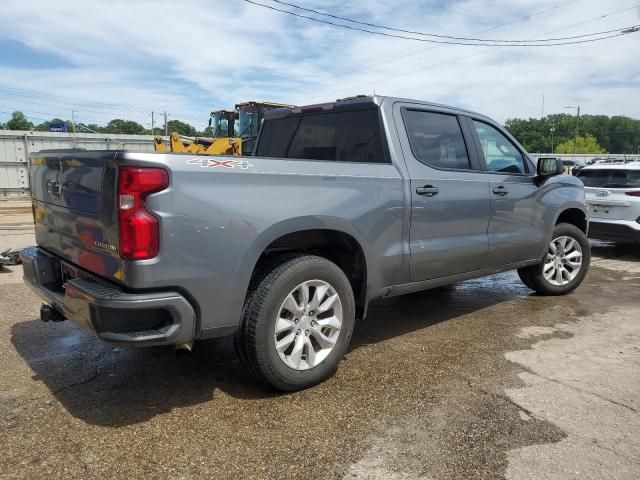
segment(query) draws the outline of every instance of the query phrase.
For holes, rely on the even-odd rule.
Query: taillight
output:
[[[625,191],[626,195],[636,197],[640,197],[640,191],[634,191],[632,192],[626,192]]]
[[[118,178],[119,239],[120,257],[126,260],[141,260],[155,257],[159,250],[159,220],[145,209],[145,199],[148,195],[162,190],[168,187],[168,174],[164,169],[158,168],[136,167],[120,167]]]

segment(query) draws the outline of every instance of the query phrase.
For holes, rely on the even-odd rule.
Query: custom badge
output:
[[[186,164],[193,165],[198,165],[202,168],[218,168],[218,167],[234,169],[234,168],[247,169],[253,166],[248,160],[234,160],[230,159],[218,160],[210,158],[194,158],[187,160]]]

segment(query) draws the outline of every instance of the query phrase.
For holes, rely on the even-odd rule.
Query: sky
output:
[[[170,119],[181,119],[203,130],[211,110],[227,108],[245,100],[262,100],[301,105],[324,102],[356,94],[379,94],[431,101],[479,111],[502,122],[509,118],[539,117],[543,114],[570,112],[562,107],[580,105],[582,114],[625,115],[640,119],[640,32],[599,42],[551,47],[481,47],[431,44],[342,29],[276,12],[238,0],[129,1],[37,0],[3,0],[0,12],[0,122],[8,119],[12,111],[21,110],[36,124],[54,117],[70,118],[72,109],[77,122],[104,124],[114,117],[135,120],[150,128],[152,113],[157,127],[165,110]],[[298,5],[349,18],[409,30],[447,35],[516,40],[578,35],[640,24],[640,0],[384,0],[352,1],[289,0]],[[267,0],[259,2],[295,11]]]

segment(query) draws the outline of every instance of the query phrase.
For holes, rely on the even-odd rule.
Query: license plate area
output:
[[[590,208],[592,213],[595,213],[608,214],[610,210],[612,207],[612,205],[589,203]]]

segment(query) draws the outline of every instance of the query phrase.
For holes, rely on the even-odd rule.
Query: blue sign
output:
[[[55,123],[50,123],[50,132],[68,132],[67,126],[66,122],[59,122]]]

